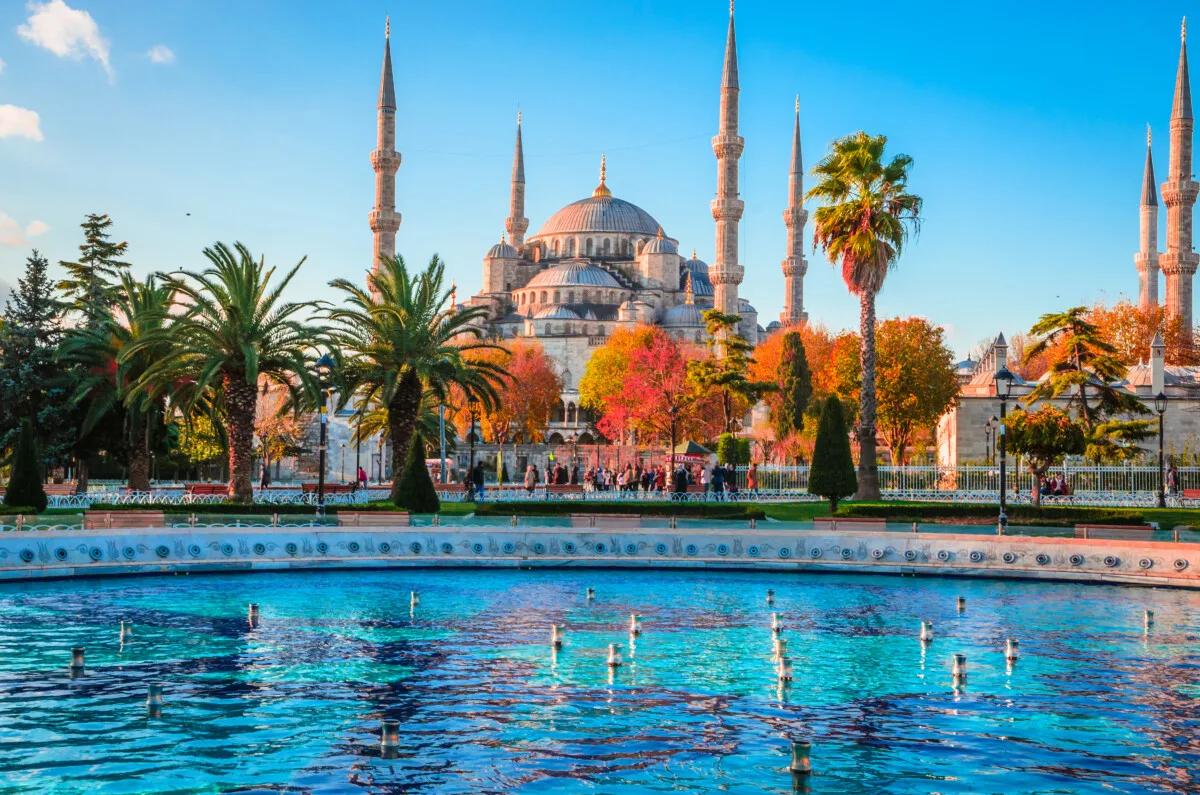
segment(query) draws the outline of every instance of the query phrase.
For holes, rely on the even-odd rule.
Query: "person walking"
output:
[[[527,492],[532,496],[538,481],[537,469],[532,465],[528,465],[524,480],[524,485]]]
[[[757,496],[758,484],[757,463],[751,463],[747,471],[746,482],[746,488],[749,493],[754,496]]]
[[[476,462],[475,466],[470,475],[471,488],[474,500],[480,502],[484,501],[485,497],[485,477],[482,462]]]

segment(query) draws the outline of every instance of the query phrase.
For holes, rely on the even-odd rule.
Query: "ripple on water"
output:
[[[1059,584],[688,572],[551,572],[413,571],[274,574],[5,585],[0,591],[0,792],[33,790],[122,792],[201,789],[239,791],[557,792],[568,786],[610,793],[790,791],[787,738],[812,736],[816,791],[1200,792],[1200,651],[1196,632],[1200,594]],[[773,674],[770,612],[780,613],[796,680],[780,690]],[[400,721],[401,748],[392,759],[379,754],[378,727],[384,717]],[[161,680],[167,689],[161,719],[146,716],[146,685]],[[968,655],[968,681],[957,690],[949,673],[952,653]],[[66,665],[76,645],[87,646],[88,668],[72,679]],[[1010,667],[1001,652],[1007,636],[1020,638],[1022,658]],[[620,643],[624,664],[610,675],[605,659],[609,643]],[[920,620],[933,620],[936,640],[925,646],[915,638]],[[549,649],[550,624],[567,626],[563,650]],[[118,645],[116,626],[123,619],[134,625],[133,641]],[[633,639],[627,632],[630,613],[641,614],[644,633]],[[261,621],[251,628],[244,611],[251,600],[261,606]],[[1156,611],[1156,626],[1145,634],[1140,618],[1144,608]],[[410,612],[408,591],[421,591],[421,604]],[[954,609],[957,595],[968,597],[965,613]],[[775,606],[765,606],[766,588],[775,589]]]

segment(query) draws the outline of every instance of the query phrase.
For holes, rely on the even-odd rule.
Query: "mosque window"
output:
[[[539,302],[543,304],[547,302],[547,291],[541,291],[540,295]]]
[[[575,252],[575,240],[572,238],[567,241],[567,256],[573,256]]]
[[[567,304],[575,304],[575,292],[571,289],[567,294]]]
[[[553,293],[553,299],[555,304],[561,304],[561,294],[559,290],[555,290]]]
[[[604,255],[609,255],[611,251],[611,239],[605,238],[603,241],[603,251]]]
[[[575,402],[570,402],[567,406],[567,423],[573,424],[577,422],[577,408]]]
[[[559,253],[559,242],[556,238],[553,242],[553,253],[556,257]]]
[[[593,253],[593,247],[594,247],[592,238],[587,238],[585,244],[586,248],[585,249],[586,255],[591,256]]]

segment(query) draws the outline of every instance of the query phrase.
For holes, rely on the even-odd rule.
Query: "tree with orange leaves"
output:
[[[618,329],[592,354],[587,363],[579,385],[580,405],[598,415],[609,413],[608,431],[600,427],[601,432],[610,438],[620,439],[629,428],[628,417],[620,417],[620,408],[615,404],[610,405],[611,399],[620,391],[634,351],[647,347],[661,330],[653,326],[642,324],[629,329]]]
[[[1127,301],[1123,301],[1109,307],[1097,303],[1088,312],[1088,321],[1096,327],[1099,337],[1113,347],[1115,356],[1122,364],[1129,366],[1148,360],[1151,341],[1156,333],[1161,331],[1166,348],[1165,363],[1175,365],[1191,365],[1200,364],[1200,353],[1193,342],[1192,330],[1187,328],[1179,318],[1168,317],[1163,306],[1141,308]]]

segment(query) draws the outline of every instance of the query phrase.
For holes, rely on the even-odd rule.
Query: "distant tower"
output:
[[[733,7],[731,0],[729,22],[721,88],[719,130],[712,143],[718,164],[716,197],[712,203],[712,214],[716,224],[715,259],[709,275],[714,287],[714,307],[724,314],[739,315],[738,286],[742,281],[744,269],[738,262],[738,225],[744,209],[744,202],[738,198],[739,159],[744,149],[744,140],[738,133],[738,108],[739,88]]]
[[[1159,270],[1157,242],[1158,208],[1152,157],[1152,141],[1150,129],[1147,125],[1147,137],[1146,154],[1140,208],[1140,223],[1139,250],[1135,257],[1135,262],[1139,277],[1139,307],[1145,310],[1158,306],[1158,292]]]
[[[782,215],[787,229],[787,256],[781,264],[785,279],[784,308],[780,317],[781,323],[788,325],[803,323],[808,319],[803,304],[803,280],[808,266],[803,254],[803,237],[808,214],[803,205],[803,168],[801,148],[799,112],[799,100],[797,96],[795,107],[795,118],[789,181],[789,205]]]
[[[372,269],[377,270],[382,257],[395,257],[395,237],[401,223],[401,216],[395,209],[395,175],[401,163],[401,156],[395,149],[395,127],[396,105],[390,51],[390,18],[385,24],[385,48],[379,97],[377,127],[377,147],[371,154],[371,163],[376,175],[374,208],[369,215],[369,222],[374,238]]]
[[[1200,186],[1192,178],[1193,119],[1186,47],[1186,18],[1181,33],[1181,46],[1170,126],[1170,154],[1168,179],[1161,187],[1162,198],[1167,207],[1167,250],[1159,258],[1160,267],[1165,276],[1165,304],[1168,317],[1178,318],[1185,329],[1192,329],[1192,280],[1200,261],[1192,247],[1193,224],[1193,208]]]
[[[516,136],[511,184],[510,203],[509,215],[505,222],[505,227],[508,233],[509,242],[519,250],[524,249],[524,237],[529,225],[529,220],[524,216],[525,204],[525,182],[523,158],[522,125],[521,113],[518,111]]]

